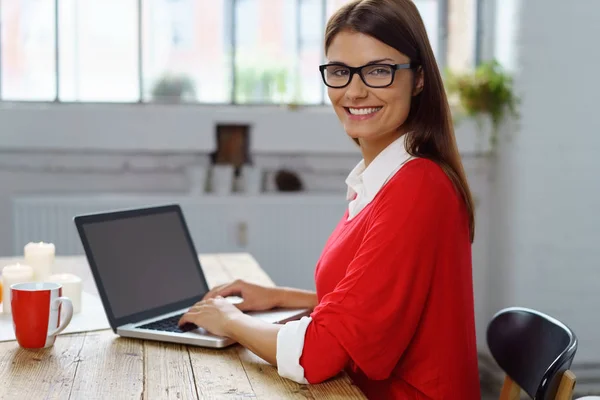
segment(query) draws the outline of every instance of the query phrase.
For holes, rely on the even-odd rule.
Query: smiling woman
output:
[[[366,161],[367,165],[381,149],[405,133],[403,129],[397,130],[405,121],[410,110],[411,98],[423,89],[423,74],[416,60],[412,60],[406,55],[371,36],[352,30],[335,33],[328,42],[327,53],[329,63],[321,66],[324,82],[328,87],[328,94],[334,108],[348,135],[359,142],[363,138],[362,150],[368,152]],[[385,139],[377,144],[375,139]],[[392,135],[387,134],[392,131],[398,131]],[[356,73],[361,79],[354,79]]]
[[[412,1],[376,0],[352,1],[330,19],[325,36],[325,47],[328,63],[320,67],[324,82],[328,87],[328,95],[334,108],[348,135],[360,144],[367,165],[385,147],[408,132],[419,133],[406,135],[407,151],[414,156],[426,158],[436,162],[444,171],[460,193],[468,209],[471,241],[474,237],[473,203],[456,143],[448,102],[441,77],[423,20]],[[374,13],[368,20],[364,13],[369,10]],[[354,76],[360,75],[362,83]],[[378,6],[382,7],[381,11],[374,10]],[[385,66],[382,62],[392,63]]]
[[[412,0],[354,0],[331,16],[325,34],[326,63],[319,68],[332,105],[348,136],[359,144],[363,158],[346,178],[349,206],[326,243],[315,270],[316,294],[287,288],[267,289],[241,281],[215,288],[182,319],[182,323],[191,322],[212,332],[231,337],[277,367],[280,375],[300,383],[320,383],[345,370],[370,399],[440,399],[473,400],[481,398],[476,353],[471,252],[474,228],[472,199],[457,149],[447,101],[439,72],[423,22]],[[312,315],[280,326],[267,325],[250,317],[218,296],[242,295],[245,311],[276,307],[313,307]]]

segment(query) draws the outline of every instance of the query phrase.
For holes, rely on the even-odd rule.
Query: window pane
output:
[[[46,101],[55,99],[55,48],[54,23],[55,19],[54,0],[2,0],[0,4],[2,13],[1,25],[2,29],[1,59],[1,92],[3,100],[29,100]]]
[[[145,0],[143,11],[144,28],[143,45],[144,100],[164,102],[197,101],[212,103],[230,102],[231,93],[231,48],[229,20],[231,16],[230,0]]]
[[[438,6],[438,0],[413,0],[418,9],[424,22],[432,49],[435,56],[439,59],[439,29]]]
[[[299,86],[299,96],[298,101],[305,104],[318,104],[322,102],[324,90],[318,67],[323,62],[323,36],[324,32],[323,19],[323,10],[321,0],[302,0],[300,4],[300,48],[299,63],[298,67],[300,79]]]
[[[138,21],[137,0],[61,0],[59,12],[60,26],[59,38],[60,82],[59,94],[60,100],[71,101],[130,102],[139,100],[138,55]]]
[[[495,41],[494,50],[495,48],[495,59],[508,71],[514,72],[516,68],[516,59],[518,51],[518,42],[517,38],[518,32],[518,25],[520,21],[519,8],[519,3],[515,0],[504,0],[501,7],[499,3],[495,3],[495,26],[496,34],[494,35]]]
[[[240,103],[275,103],[297,101],[299,93],[296,89],[299,85],[296,75],[297,56],[298,44],[296,32],[297,20],[296,1],[268,0],[237,0],[236,5],[236,19],[235,30],[236,52],[236,79],[235,102]]]

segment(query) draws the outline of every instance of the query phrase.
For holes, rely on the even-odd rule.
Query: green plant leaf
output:
[[[492,120],[492,133],[490,141],[493,150],[497,145],[499,128],[503,121],[507,117],[507,113],[514,118],[519,118],[517,107],[520,99],[514,94],[513,80],[511,76],[505,72],[499,63],[495,60],[491,60],[480,65],[473,71],[469,73],[456,73],[450,70],[446,71],[446,87],[449,93],[457,96],[464,111],[468,116],[475,117],[486,115]]]

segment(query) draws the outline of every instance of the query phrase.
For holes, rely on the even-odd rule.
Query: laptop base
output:
[[[229,338],[211,334],[202,328],[197,328],[187,332],[173,332],[138,328],[141,326],[155,321],[186,312],[187,310],[180,310],[151,319],[118,327],[116,333],[123,337],[137,338],[141,339],[183,344],[188,345],[212,348],[224,348],[236,343],[235,341]],[[311,310],[307,309],[275,309],[271,310],[258,312],[248,312],[245,313],[268,323],[276,323],[281,324],[310,315]]]

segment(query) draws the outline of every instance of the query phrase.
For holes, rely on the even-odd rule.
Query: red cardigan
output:
[[[344,369],[370,399],[440,399],[481,400],[480,392],[475,331],[471,254],[467,213],[463,202],[445,173],[433,162],[421,158],[407,162],[381,189],[374,199],[355,217],[348,222],[346,213],[327,241],[316,270],[316,285],[319,304],[311,315],[312,321],[307,328],[301,362],[308,383],[318,383],[334,376]]]

